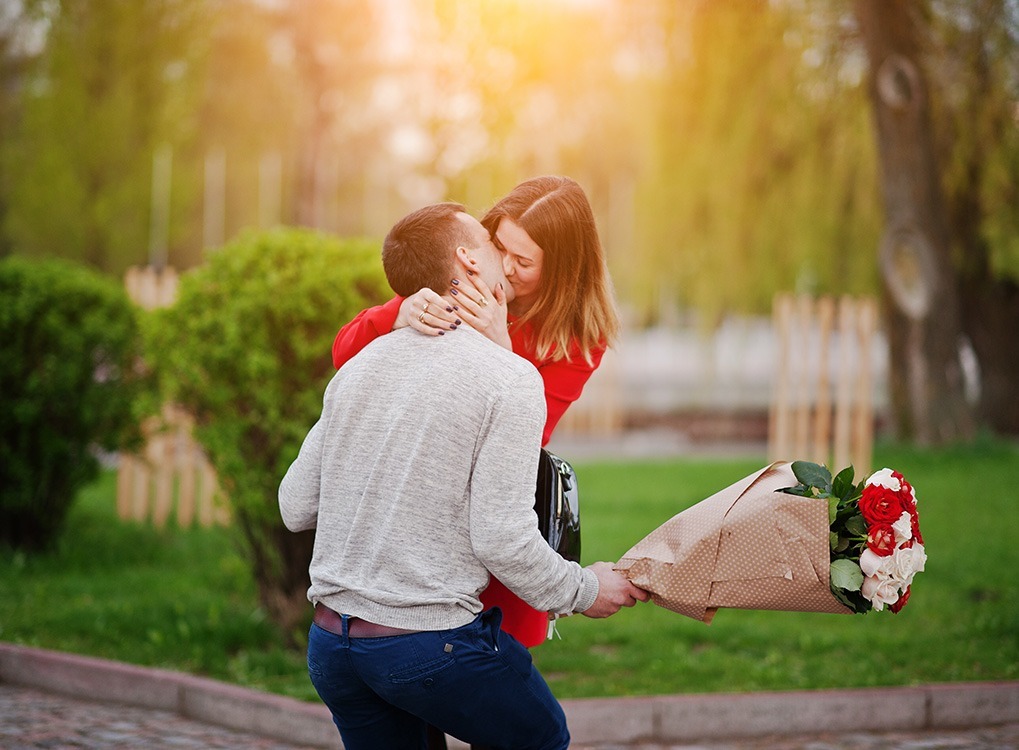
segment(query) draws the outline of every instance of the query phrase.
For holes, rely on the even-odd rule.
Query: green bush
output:
[[[322,393],[333,372],[329,350],[336,330],[362,309],[391,295],[382,272],[378,245],[361,240],[338,240],[308,230],[282,229],[248,234],[210,255],[207,264],[182,276],[176,305],[153,314],[146,335],[150,357],[172,400],[189,410],[196,419],[196,436],[206,449],[239,524],[259,587],[261,600],[271,618],[288,631],[307,614],[306,592],[313,533],[293,534],[283,527],[278,508],[278,486],[307,432],[320,414]]]
[[[112,451],[137,438],[135,404],[145,381],[136,368],[141,345],[136,309],[119,283],[83,267],[57,261],[35,262],[8,257],[0,262],[0,456],[0,542],[31,551],[47,546],[59,531],[76,492],[98,472],[95,446]]]

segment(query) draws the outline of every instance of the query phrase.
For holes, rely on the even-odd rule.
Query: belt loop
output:
[[[345,646],[349,646],[349,625],[350,615],[346,614],[341,614],[341,634],[342,640]]]

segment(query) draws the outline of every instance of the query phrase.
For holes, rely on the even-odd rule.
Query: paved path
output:
[[[32,748],[91,750],[124,749],[174,749],[178,750],[247,748],[251,750],[306,750],[302,746],[286,744],[256,735],[238,732],[182,718],[176,713],[130,706],[96,703],[6,684],[0,684],[0,747],[4,750],[25,750]]]
[[[7,684],[0,684],[0,749],[5,750],[24,750],[42,748],[50,750],[125,750],[139,748],[158,750],[222,749],[243,748],[250,750],[313,750],[308,746],[286,743],[183,718],[173,712],[120,705],[97,703]],[[1002,726],[965,730],[928,732],[823,734],[676,745],[577,745],[576,750],[960,750],[1016,750],[1019,746],[1019,722]]]
[[[1019,682],[962,683],[895,688],[604,698],[563,701],[577,750],[879,750],[1019,750]],[[0,642],[0,750],[25,750],[35,748],[94,750],[141,748],[251,748],[255,750],[304,750],[341,747],[326,707],[187,674]],[[449,750],[463,750],[466,746],[452,740]]]

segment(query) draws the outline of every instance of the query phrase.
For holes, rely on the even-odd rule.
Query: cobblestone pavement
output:
[[[136,749],[173,750],[246,748],[252,750],[311,750],[302,747],[185,719],[171,712],[119,705],[99,704],[0,683],[0,750],[22,750],[41,748],[49,750],[132,750]]]
[[[187,750],[194,748],[225,750],[244,748],[250,750],[311,750],[306,748],[184,719],[170,712],[118,705],[100,704],[0,683],[0,750],[24,750],[42,748],[49,750],[126,750],[130,749]],[[1019,750],[1019,722],[1003,726],[966,730],[910,733],[864,733],[767,738],[722,742],[689,743],[680,745],[585,745],[574,750]]]

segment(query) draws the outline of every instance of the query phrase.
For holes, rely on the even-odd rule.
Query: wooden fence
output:
[[[160,269],[149,266],[140,267],[136,266],[128,269],[125,275],[125,287],[129,297],[142,308],[148,310],[171,305],[176,299],[178,280],[178,273],[171,267],[165,266]]]
[[[126,520],[150,521],[157,527],[164,527],[175,510],[177,523],[185,528],[196,521],[203,526],[229,523],[230,515],[224,498],[218,487],[215,474],[201,447],[192,437],[192,419],[184,410],[172,405],[165,405],[159,417],[148,419],[142,427],[146,442],[144,448],[137,454],[121,454],[118,467],[117,490],[117,508],[119,517]],[[176,296],[178,276],[169,266],[158,270],[149,266],[129,268],[125,278],[125,286],[130,297],[142,308],[151,309],[172,304]]]
[[[215,473],[200,447],[191,436],[191,419],[187,413],[173,406],[165,406],[160,417],[152,418],[142,426],[147,439],[145,448],[139,454],[122,454],[118,466],[117,493],[117,508],[119,517],[126,520],[150,521],[158,528],[165,527],[175,509],[177,524],[188,528],[196,521],[203,526],[229,523],[230,515],[217,484]]]
[[[878,318],[876,301],[869,298],[813,298],[805,296],[780,295],[775,301],[773,315],[778,342],[776,379],[769,420],[769,457],[773,460],[804,459],[826,464],[836,472],[852,463],[858,479],[870,471],[874,428],[872,357]]]

